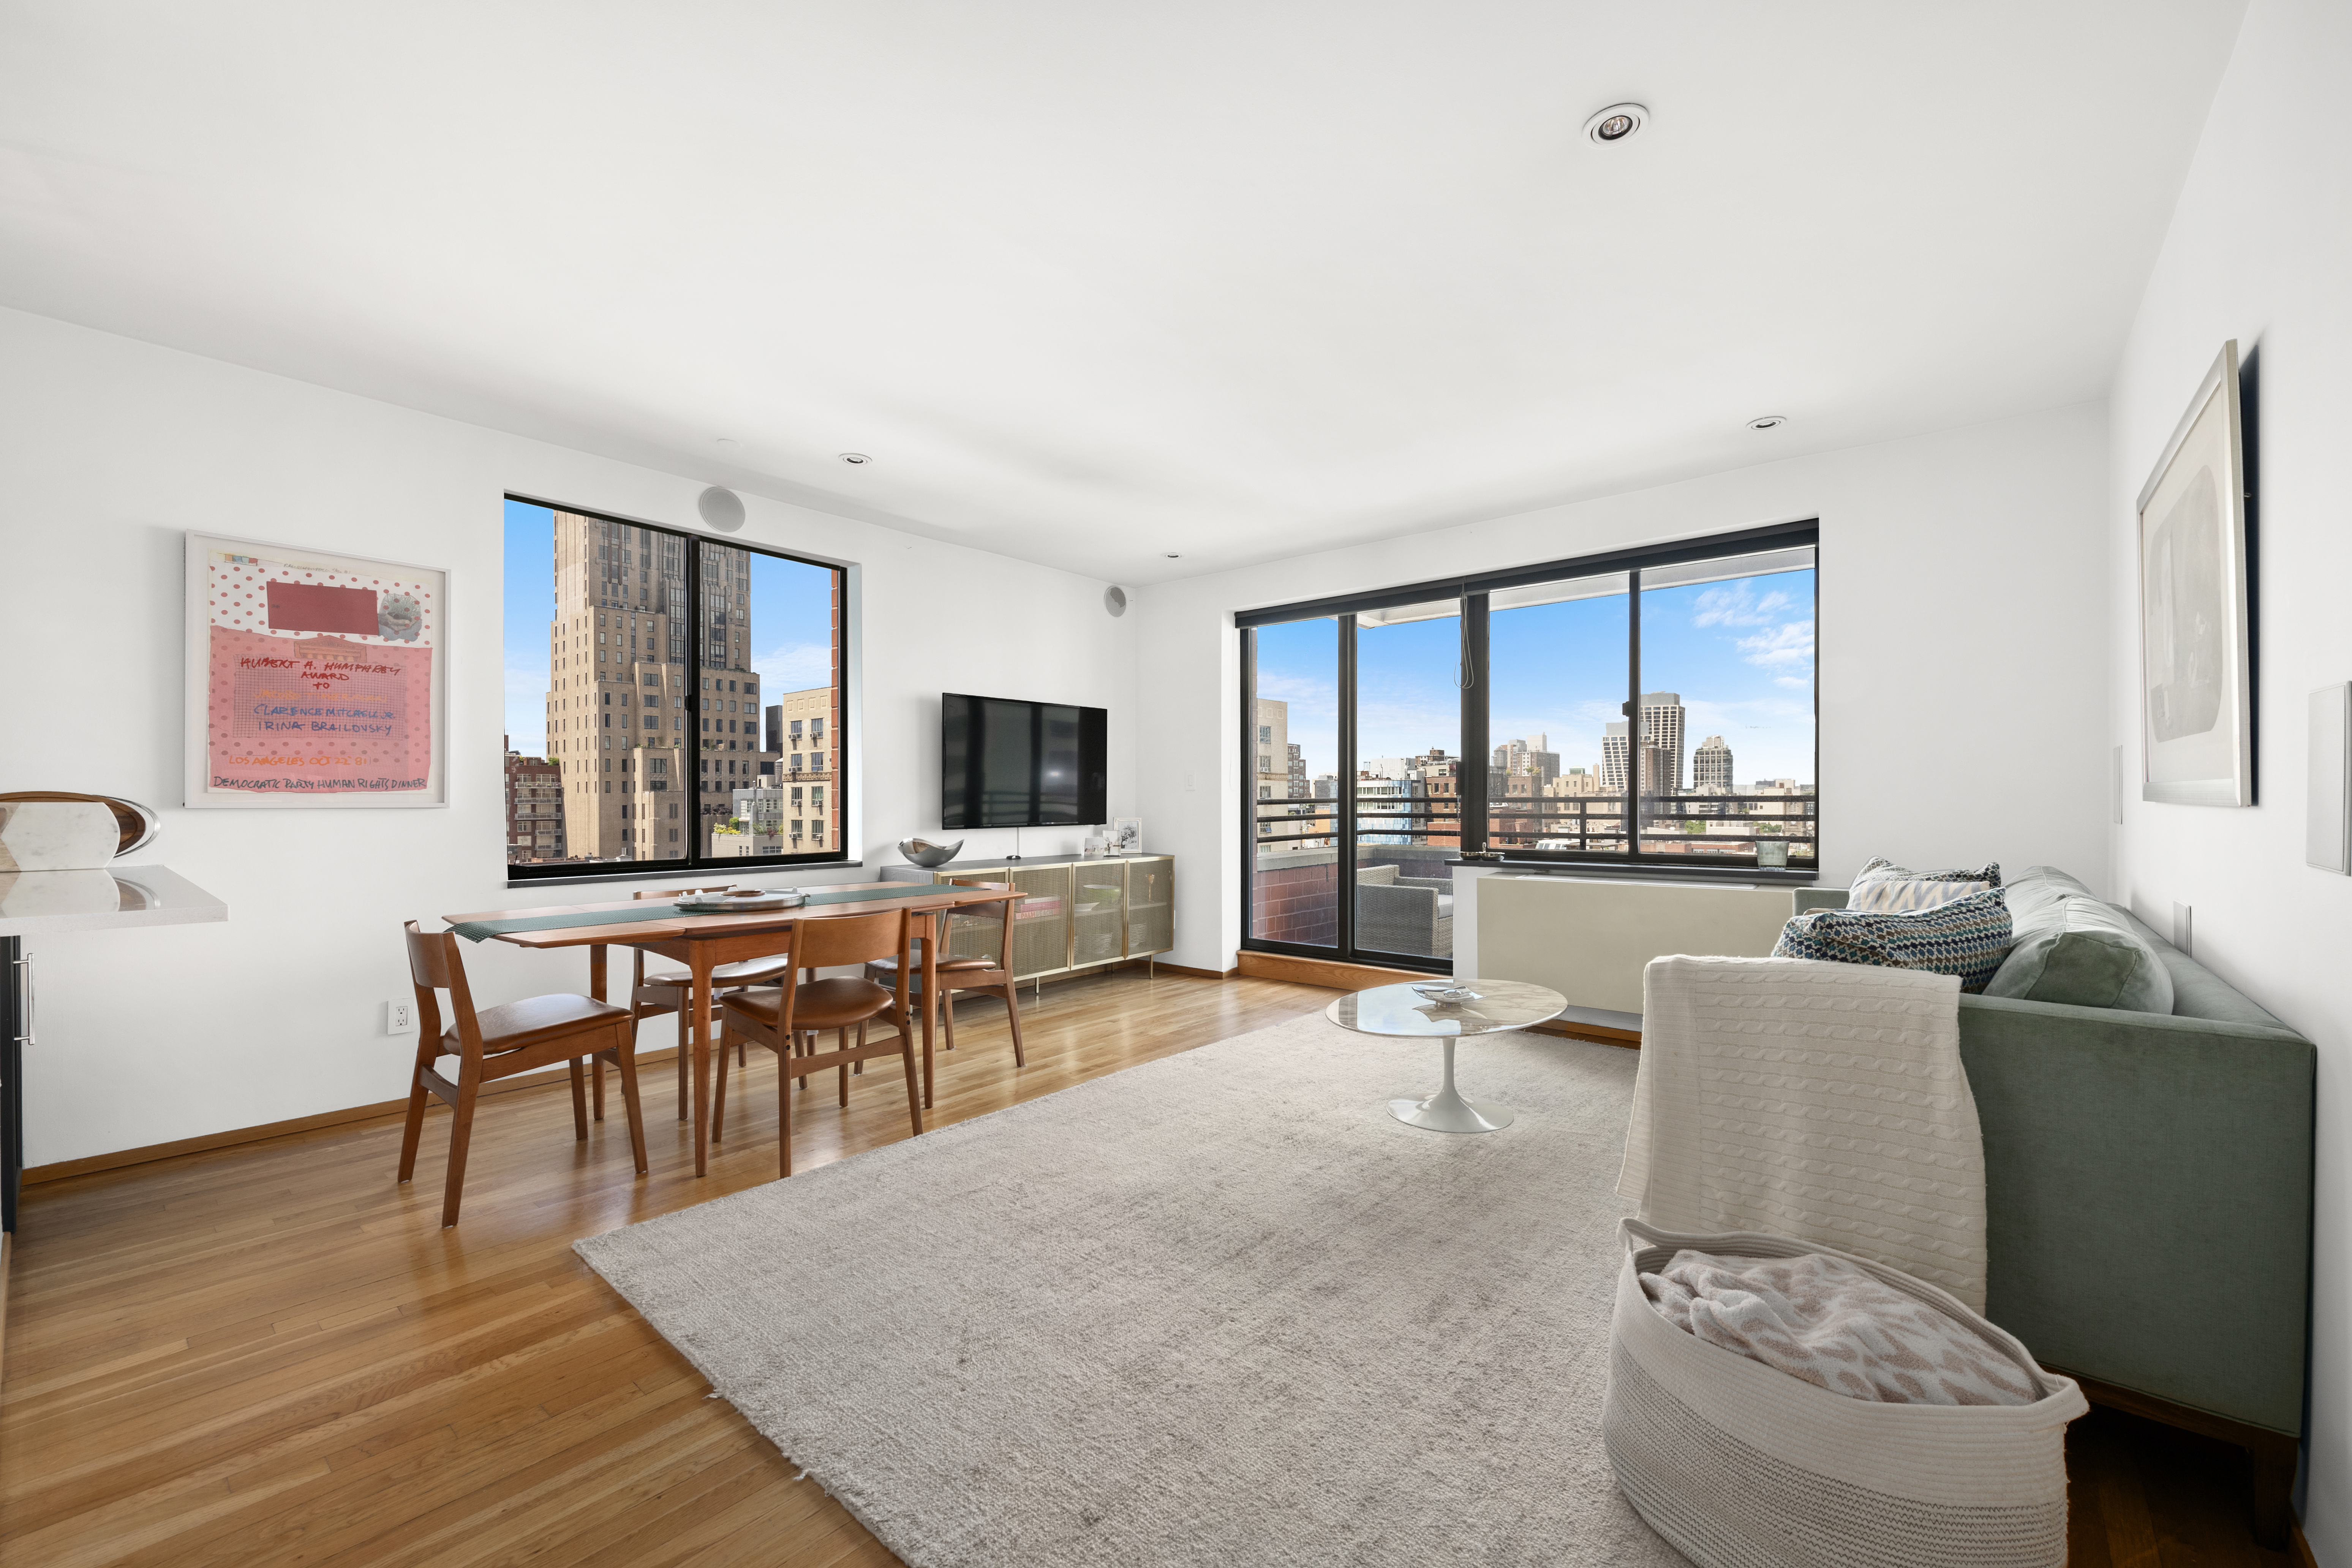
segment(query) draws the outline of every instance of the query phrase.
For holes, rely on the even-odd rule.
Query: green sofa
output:
[[[2315,1047],[2119,908],[2165,963],[2176,994],[2170,1016],[1975,995],[1959,997],[1960,1048],[1985,1138],[1989,1233],[1988,1316],[2024,1342],[2046,1364],[2083,1379],[2092,1398],[2242,1445],[2252,1458],[2257,1538],[2283,1547],[2303,1417],[2311,1248]],[[1796,911],[1844,905],[1843,890],[1802,889]]]

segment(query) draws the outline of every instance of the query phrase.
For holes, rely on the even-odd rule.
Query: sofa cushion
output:
[[[2065,892],[2046,882],[2041,887],[2010,890],[2015,945],[1986,987],[1985,994],[2058,1004],[2169,1015],[2175,1006],[2172,975],[2155,950],[2132,929],[2128,915],[2084,892]]]
[[[1958,975],[1963,992],[1981,992],[1999,968],[2011,943],[2011,923],[2001,888],[1991,888],[1926,909],[1900,912],[1824,909],[1796,916],[1786,923],[1772,955],[1916,969]]]
[[[2280,1020],[2168,942],[2127,911],[2117,909],[2131,929],[2158,953],[2173,984],[2172,1013],[2178,1016],[2293,1031]]]
[[[1967,897],[2002,885],[1998,862],[1976,869],[1956,868],[1919,871],[1901,867],[1883,858],[1872,858],[1857,873],[1849,890],[1849,909],[1861,911],[1900,912],[1922,910]]]

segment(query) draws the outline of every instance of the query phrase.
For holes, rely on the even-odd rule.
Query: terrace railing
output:
[[[1639,800],[1640,840],[1643,855],[1737,853],[1767,840],[1788,844],[1791,860],[1812,860],[1818,850],[1818,803],[1816,795],[1676,794],[1644,795]],[[1487,845],[1500,851],[1624,854],[1626,849],[1625,801],[1617,795],[1574,797],[1504,797],[1487,805]],[[1398,801],[1384,798],[1360,802],[1356,813],[1359,842],[1459,847],[1459,803],[1438,799]],[[1330,847],[1338,841],[1336,800],[1255,802],[1256,845]],[[1701,823],[1704,831],[1690,831],[1691,822]]]

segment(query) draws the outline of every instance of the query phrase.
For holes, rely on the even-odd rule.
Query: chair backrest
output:
[[[911,924],[908,911],[902,910],[859,915],[831,916],[797,921],[793,927],[792,964],[799,970],[865,963],[879,958],[905,959]]]
[[[1375,867],[1360,868],[1356,875],[1359,885],[1369,886],[1391,885],[1394,883],[1399,874],[1397,866],[1392,865]]]
[[[948,922],[950,926],[998,926],[998,932],[994,961],[1000,968],[1009,967],[1012,929],[1014,913],[1023,900],[1017,898],[1005,900],[991,910],[958,911],[950,916]],[[975,879],[950,879],[950,885],[961,888],[1013,892],[1019,891],[1013,884]],[[943,946],[942,958],[953,952],[952,935],[950,931],[950,941]]]
[[[457,943],[459,940],[453,931],[424,933],[415,920],[404,923],[404,943],[418,1009],[420,1042],[437,1041],[445,1030],[436,992],[447,989],[465,1056],[478,1059],[482,1048],[478,1025]]]

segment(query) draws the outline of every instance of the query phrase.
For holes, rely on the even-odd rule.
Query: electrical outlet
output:
[[[387,1036],[400,1036],[414,1032],[415,1026],[413,1016],[413,1000],[388,1000],[383,1005],[383,1033]]]

